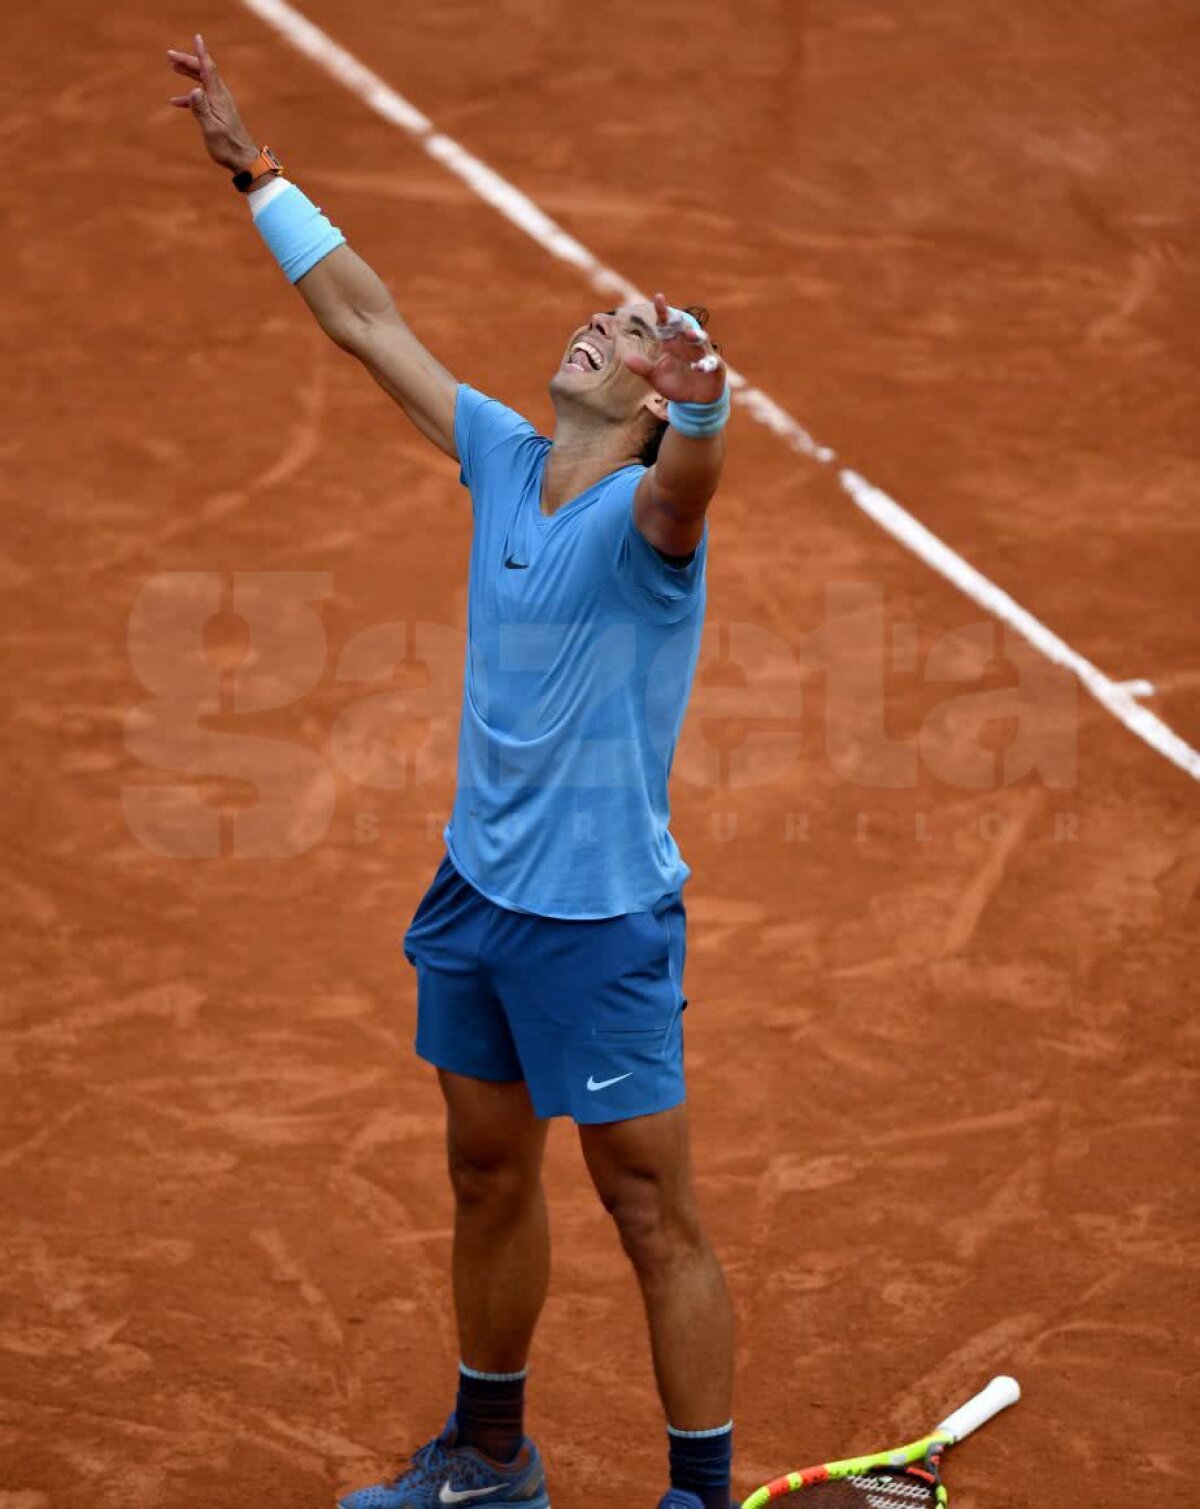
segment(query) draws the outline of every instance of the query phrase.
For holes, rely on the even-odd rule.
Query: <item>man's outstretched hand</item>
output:
[[[170,103],[178,108],[190,110],[200,128],[206,149],[214,161],[234,173],[247,169],[258,157],[258,147],[244,127],[231,93],[206,48],[202,37],[198,33],[194,38],[195,53],[190,53],[169,49],[167,55],[174,72],[192,81],[195,86],[188,93],[170,98]]]
[[[706,336],[688,323],[681,327],[673,320],[665,297],[660,291],[653,300],[660,331],[658,354],[654,358],[632,353],[624,358],[629,369],[647,380],[658,393],[670,400],[682,402],[712,403],[720,398],[726,384],[725,367]],[[672,332],[662,338],[662,331]]]

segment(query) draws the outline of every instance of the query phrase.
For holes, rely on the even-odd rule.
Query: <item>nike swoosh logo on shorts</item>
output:
[[[443,1504],[450,1505],[462,1503],[493,1494],[508,1485],[503,1483],[480,1489],[454,1490],[448,1478],[439,1491],[439,1501]]]
[[[515,570],[528,569],[528,563],[523,563],[516,561],[511,555],[505,559],[503,564],[506,568]]]
[[[604,1089],[631,1077],[634,1070],[613,1078],[601,1081],[597,1081],[590,1075],[586,1085],[587,1090],[594,1092]]]

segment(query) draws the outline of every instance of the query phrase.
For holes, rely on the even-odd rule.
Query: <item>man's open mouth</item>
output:
[[[605,355],[597,346],[586,340],[580,340],[573,345],[566,359],[565,366],[591,372],[599,371],[605,364]]]

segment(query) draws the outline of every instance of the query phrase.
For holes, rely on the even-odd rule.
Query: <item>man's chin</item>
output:
[[[583,398],[595,389],[584,380],[593,374],[561,367],[554,372],[549,385],[551,392]]]

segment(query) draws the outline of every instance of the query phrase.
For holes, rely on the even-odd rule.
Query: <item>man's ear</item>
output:
[[[656,391],[652,389],[644,400],[644,405],[658,422],[666,422],[668,418],[668,400]]]

